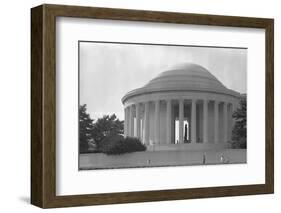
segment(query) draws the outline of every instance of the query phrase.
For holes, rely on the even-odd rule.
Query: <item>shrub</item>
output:
[[[246,149],[247,147],[247,143],[245,138],[241,138],[241,139],[237,141],[233,141],[231,144],[231,148],[236,149]]]
[[[114,144],[120,143],[118,142],[124,140],[124,137],[122,135],[114,134],[109,134],[111,135],[107,136],[100,142],[99,147],[99,152],[105,153],[109,150],[114,149],[112,148],[116,145]]]
[[[144,151],[146,150],[146,146],[142,144],[140,140],[138,138],[128,137],[124,138],[123,136],[119,135],[113,135],[106,137],[102,142],[100,148],[100,152],[104,153],[108,155],[117,155],[134,152],[140,151]]]

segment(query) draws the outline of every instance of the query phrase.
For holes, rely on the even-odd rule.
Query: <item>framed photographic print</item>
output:
[[[274,51],[274,19],[193,14],[55,5],[42,5],[31,9],[31,77],[32,88],[31,195],[31,204],[44,208],[169,200],[274,193]]]

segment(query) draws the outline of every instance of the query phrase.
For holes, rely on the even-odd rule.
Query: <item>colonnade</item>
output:
[[[207,135],[210,133],[209,125],[213,125],[212,130],[212,141],[215,143],[228,142],[231,138],[231,130],[234,123],[232,117],[235,105],[234,103],[217,100],[199,99],[184,99],[174,100],[169,99],[165,100],[157,100],[131,104],[125,107],[124,112],[125,110],[124,132],[125,136],[136,137],[140,138],[144,144],[151,145],[150,125],[153,125],[153,144],[157,144],[164,143],[160,141],[160,127],[166,124],[166,142],[163,142],[167,144],[174,142],[173,141],[172,129],[174,128],[172,121],[173,117],[173,107],[176,107],[178,111],[177,115],[178,125],[178,143],[184,143],[184,122],[186,111],[184,110],[189,109],[189,128],[191,128],[190,135],[190,143],[209,143],[211,138]],[[165,104],[166,113],[165,122],[160,122],[160,104]],[[202,139],[198,140],[197,122],[202,122]],[[201,105],[202,109],[202,120],[200,121],[198,117],[198,105]],[[149,116],[151,115],[150,110],[154,111],[153,122],[151,122]],[[210,115],[209,117],[210,110],[212,114],[212,118],[209,122]]]

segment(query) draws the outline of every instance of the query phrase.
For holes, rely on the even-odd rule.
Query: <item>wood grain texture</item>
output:
[[[34,9],[31,15],[31,203],[36,204],[34,205],[42,206],[43,202],[43,189],[42,185],[43,179],[43,172],[42,162],[43,150],[42,143],[43,145],[42,134],[42,83],[42,62],[43,56],[42,52],[43,48],[43,25],[42,21],[43,17],[43,7],[41,6]]]
[[[265,115],[266,133],[265,140],[266,148],[265,152],[266,160],[265,168],[266,174],[266,184],[269,190],[272,194],[274,191],[274,21],[272,20],[266,27],[266,52],[265,56],[266,68],[266,107],[266,117]]]
[[[208,15],[162,12],[119,9],[84,7],[57,5],[43,5],[31,9],[31,116],[31,203],[37,206],[44,208],[89,205],[141,202],[184,199],[260,194],[273,193],[274,189],[274,87],[274,59],[274,39],[273,32],[274,24],[272,19],[267,19],[243,17]],[[266,145],[266,183],[257,185],[198,188],[192,189],[177,189],[150,191],[113,193],[82,195],[56,196],[56,80],[56,40],[56,16],[80,18],[89,18],[119,20],[185,24],[258,28],[263,28],[266,32],[266,139],[265,137]]]

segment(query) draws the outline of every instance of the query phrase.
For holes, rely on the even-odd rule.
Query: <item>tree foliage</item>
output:
[[[233,114],[232,116],[235,120],[235,124],[233,129],[232,132],[232,148],[246,148],[247,146],[247,105],[246,98],[244,98],[240,100],[240,105],[237,109]]]
[[[93,140],[92,132],[93,134],[93,121],[90,117],[90,116],[87,112],[86,104],[79,106],[79,145],[80,153],[84,153],[88,151],[89,147],[89,143]]]
[[[94,140],[95,140],[98,149],[99,149],[101,142],[108,136],[124,134],[124,121],[120,121],[116,116],[117,115],[113,114],[111,115],[105,115],[101,118],[98,119],[93,125],[93,132],[92,130]]]
[[[112,137],[120,135],[122,135],[124,131],[124,121],[120,121],[116,116],[115,114],[109,115],[105,115],[101,118],[100,118],[95,121],[93,120],[87,112],[87,108],[86,104],[79,106],[79,145],[80,153],[97,152],[99,152],[100,145],[105,138],[108,137]]]

